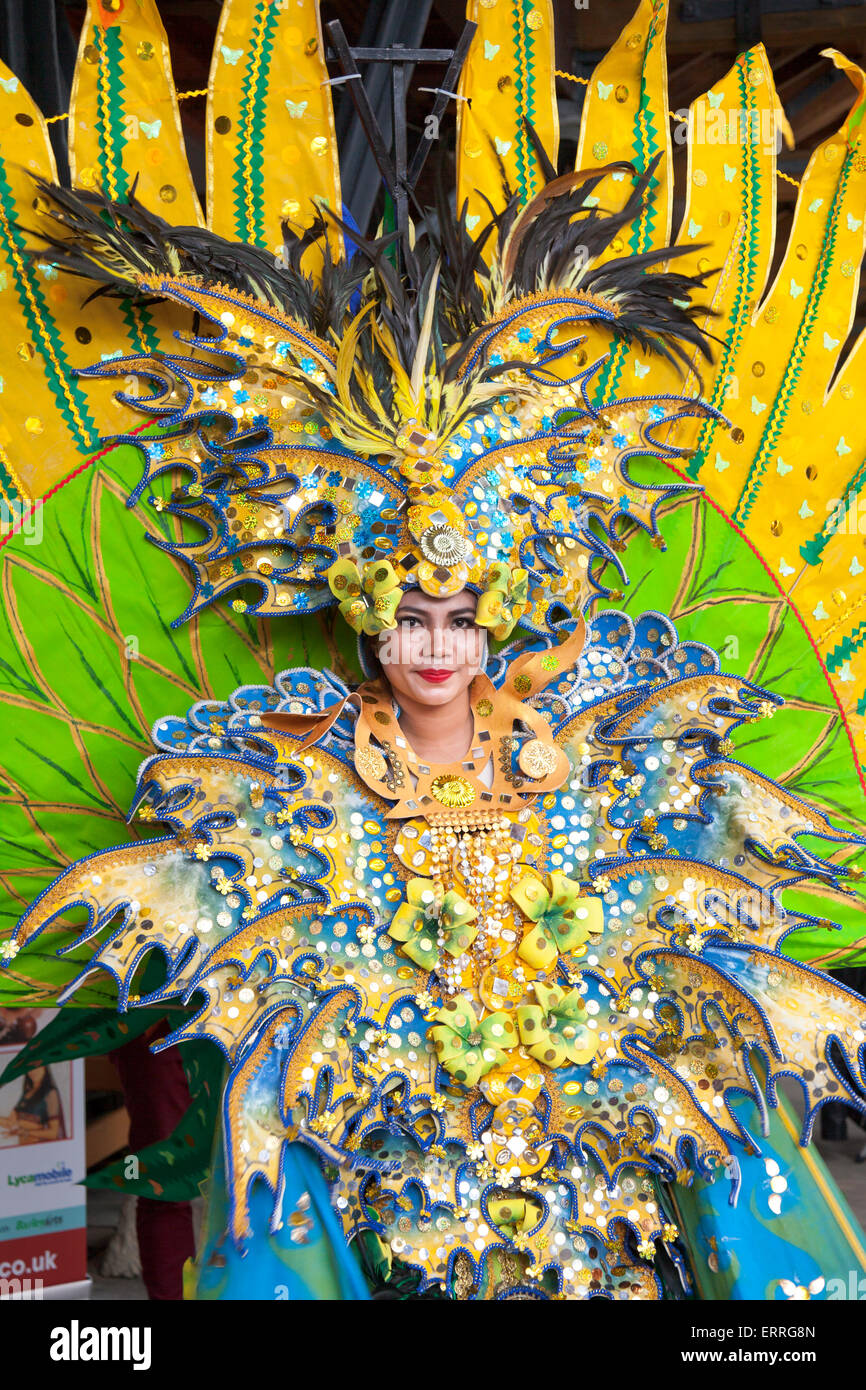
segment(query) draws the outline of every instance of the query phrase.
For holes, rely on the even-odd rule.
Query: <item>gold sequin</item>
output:
[[[476,794],[474,789],[467,780],[456,775],[448,773],[437,776],[431,784],[431,792],[435,799],[447,807],[465,807],[470,805],[476,800]]]

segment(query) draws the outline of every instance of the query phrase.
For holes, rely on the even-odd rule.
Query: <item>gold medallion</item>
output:
[[[446,807],[466,807],[472,804],[476,798],[476,792],[467,780],[454,774],[443,774],[434,778],[431,787],[432,794],[436,800]]]
[[[368,746],[356,748],[354,756],[355,768],[359,775],[364,779],[382,780],[387,772],[387,764],[385,758],[377,749]]]
[[[525,744],[518,755],[518,765],[523,774],[533,780],[541,780],[548,776],[555,770],[558,759],[557,752],[555,748],[536,737]]]

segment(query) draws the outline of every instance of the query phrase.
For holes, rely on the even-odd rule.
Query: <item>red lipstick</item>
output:
[[[418,672],[422,679],[430,683],[443,683],[449,679],[454,672],[450,669],[429,668]]]

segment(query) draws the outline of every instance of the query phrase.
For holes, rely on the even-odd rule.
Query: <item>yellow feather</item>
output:
[[[420,408],[423,383],[431,336],[436,303],[436,293],[440,271],[441,261],[437,261],[428,291],[428,296],[413,364],[411,378],[411,392],[416,403]]]
[[[356,348],[365,319],[376,305],[371,301],[362,308],[349,324],[344,334],[338,351],[335,374],[335,382],[338,398],[347,408],[351,408],[351,396],[349,385],[355,363]]]

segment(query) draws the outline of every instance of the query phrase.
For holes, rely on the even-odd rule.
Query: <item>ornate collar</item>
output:
[[[502,687],[497,689],[485,674],[475,677],[469,692],[474,724],[472,741],[466,755],[459,763],[429,764],[418,758],[402,731],[393,710],[391,692],[384,680],[368,682],[322,716],[263,715],[262,726],[303,736],[298,752],[319,741],[350,702],[360,707],[355,729],[355,768],[360,778],[383,800],[394,802],[387,819],[403,819],[454,810],[506,812],[521,808],[531,798],[559,788],[571,772],[568,757],[556,743],[546,717],[526,702],[576,663],[585,642],[584,621],[561,645],[521,656],[511,664]]]

